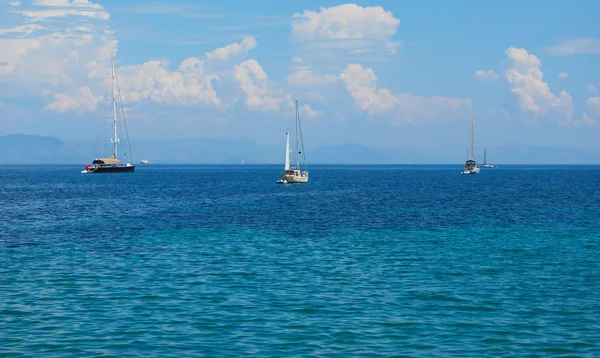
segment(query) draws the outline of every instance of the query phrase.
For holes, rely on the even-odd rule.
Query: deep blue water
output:
[[[135,174],[80,175],[81,166],[0,166],[0,355],[47,356],[238,356],[248,354],[263,356],[508,356],[600,356],[600,166],[506,166],[473,176],[460,176],[461,166],[312,166],[309,185],[276,185],[280,166],[139,166]]]

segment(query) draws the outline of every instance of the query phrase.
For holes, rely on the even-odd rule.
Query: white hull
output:
[[[481,167],[486,168],[494,168],[494,165],[488,164],[484,164],[482,165],[481,166]]]
[[[297,184],[306,183],[308,182],[308,178],[307,176],[303,177],[291,176],[284,176],[284,177],[276,182],[279,184]]]
[[[308,183],[308,173],[303,171],[302,175],[287,175],[285,174],[280,177],[282,178],[277,181],[277,184],[303,184]]]
[[[478,174],[480,172],[480,168],[478,167],[471,169],[467,169],[463,170],[462,174]]]

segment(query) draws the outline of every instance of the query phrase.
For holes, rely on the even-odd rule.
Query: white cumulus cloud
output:
[[[159,103],[178,104],[195,104],[200,103],[212,105],[218,108],[222,103],[212,85],[213,81],[218,80],[218,76],[206,73],[204,61],[198,58],[191,57],[184,60],[175,71],[169,71],[168,66],[168,61],[151,60],[139,65],[120,66],[117,71],[124,102],[135,103],[143,100],[147,100]],[[102,71],[97,72],[91,71],[89,76],[102,75]]]
[[[53,95],[54,101],[49,104],[44,108],[47,110],[53,110],[62,113],[69,111],[74,111],[78,114],[81,114],[85,112],[91,112],[95,111],[99,102],[102,98],[102,96],[94,96],[89,87],[85,86],[71,94],[63,94],[61,93]]]
[[[471,101],[467,99],[460,99],[445,97],[423,97],[406,94],[398,94],[394,95],[387,89],[378,89],[376,83],[377,77],[372,69],[366,68],[359,64],[349,64],[339,77],[346,89],[351,95],[360,109],[370,116],[381,115],[389,115],[395,124],[410,123],[417,124],[425,120],[439,120],[455,113],[463,111],[472,107]]]
[[[239,43],[233,43],[228,45],[224,47],[218,48],[206,54],[206,58],[209,60],[229,60],[233,56],[242,53],[246,54],[252,49],[256,48],[257,44],[256,40],[252,37],[246,37]]]
[[[309,66],[297,66],[295,72],[292,74],[287,76],[286,79],[289,84],[295,86],[321,86],[329,84],[337,81],[337,76],[333,75],[323,75],[315,73]]]
[[[268,88],[268,79],[266,73],[258,62],[253,59],[249,59],[235,66],[234,71],[234,76],[240,87],[246,95],[246,104],[249,109],[265,111],[272,111],[279,110],[282,99],[269,95]]]
[[[555,46],[548,48],[548,52],[552,55],[559,56],[565,56],[581,54],[600,54],[600,39],[594,38],[578,38],[566,40]]]
[[[483,70],[478,70],[473,73],[473,74],[475,78],[479,80],[490,81],[497,80],[498,76],[494,71],[490,70],[487,71]]]
[[[377,78],[372,69],[365,69],[361,64],[350,64],[340,75],[340,79],[345,85],[346,89],[352,96],[359,107],[370,115],[388,112],[395,108],[399,101],[386,89],[377,89],[376,82]]]
[[[375,50],[389,54],[395,54],[398,45],[391,40],[395,34],[400,23],[399,19],[395,18],[391,11],[387,11],[380,6],[364,7],[354,4],[345,4],[327,8],[322,6],[319,11],[305,10],[301,13],[293,14],[292,33],[292,40],[301,41],[321,42],[320,46],[314,43],[315,50],[345,50],[349,53],[358,54],[365,53]]]
[[[93,18],[97,19],[108,20],[110,16],[108,12],[99,4],[91,2],[88,0],[38,0],[33,3],[43,9],[27,10],[21,11],[21,14],[29,18],[33,21],[39,21],[53,18],[57,18],[67,16],[72,16]]]
[[[106,34],[108,14],[101,5],[85,0],[39,0],[34,3],[35,7],[28,6],[26,10],[20,10],[15,13],[22,15],[22,24],[6,29],[0,29],[0,82],[11,82],[21,86],[27,92],[37,91],[41,92],[49,86],[76,89],[72,84],[75,78],[84,77],[85,72],[81,65],[91,61],[101,61],[109,58],[111,49],[118,43]],[[32,23],[31,11],[44,13],[44,23]],[[90,17],[78,11],[87,11],[107,14]],[[74,15],[76,17],[69,21],[60,21],[60,17]]]
[[[561,79],[565,79],[569,77],[569,75],[568,74],[564,72],[560,72],[559,74],[558,72],[558,77]]]
[[[595,117],[600,118],[600,97],[591,97],[593,98],[589,98],[586,102],[586,107],[588,111],[591,115]]]
[[[537,115],[544,115],[553,113],[559,116],[559,124],[567,125],[573,122],[573,98],[565,91],[561,91],[558,96],[552,92],[547,82],[544,81],[541,69],[541,62],[539,58],[522,48],[509,47],[506,51],[511,68],[506,71],[506,78],[508,82],[512,87],[512,91],[517,97],[519,105],[523,110],[531,112]]]

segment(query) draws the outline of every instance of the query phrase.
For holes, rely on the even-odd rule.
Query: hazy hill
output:
[[[246,164],[270,164],[283,163],[284,148],[259,144],[245,138],[235,139],[214,139],[190,138],[186,139],[159,141],[147,140],[133,141],[132,147],[135,160],[148,159],[150,163],[179,164],[239,164],[243,159]],[[63,141],[54,137],[49,137],[18,134],[14,135],[0,136],[0,164],[78,164],[89,163],[94,158],[103,154],[96,151],[94,141]],[[390,149],[369,147],[357,144],[345,144],[336,146],[327,145],[314,148],[307,148],[307,157],[309,164],[460,164],[466,159],[458,158],[444,151],[432,155],[416,151],[401,149]],[[600,164],[600,154],[576,148],[563,148],[516,146],[503,146],[488,149],[488,162],[494,164]],[[481,154],[477,154],[477,160],[481,161]]]

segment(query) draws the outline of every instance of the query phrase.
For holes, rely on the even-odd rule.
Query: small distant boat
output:
[[[483,160],[481,166],[483,168],[494,168],[495,166],[491,164],[488,164],[486,160],[486,156],[487,148],[485,148],[484,151]]]
[[[301,153],[304,160],[304,165],[307,169],[305,150],[304,152],[304,146],[298,108],[298,101],[295,102],[296,129],[295,134],[296,138],[295,145],[295,166],[290,166],[290,130],[286,129],[286,150],[284,171],[281,175],[281,177],[277,182],[277,184],[285,184],[308,183],[308,169],[302,170],[300,166],[300,159]],[[300,135],[300,141],[298,141],[298,135]]]
[[[107,173],[130,172],[134,172],[135,165],[128,163],[123,164],[118,157],[119,144],[121,141],[117,134],[122,132],[118,130],[118,114],[117,107],[120,106],[124,130],[126,135],[129,153],[125,152],[124,156],[128,155],[129,160],[133,161],[127,128],[125,121],[122,99],[119,89],[118,80],[115,68],[115,54],[113,50],[111,54],[111,68],[110,76],[112,87],[112,95],[105,96],[105,109],[108,109],[109,105],[112,112],[112,117],[107,120],[113,123],[111,128],[112,136],[108,143],[113,145],[112,155],[108,157],[94,159],[91,165],[86,165],[85,169],[80,173]],[[110,104],[108,101],[110,98]]]
[[[142,159],[141,161],[140,159],[140,163],[145,165],[149,163],[150,162],[146,159]]]
[[[474,109],[472,113],[471,134],[471,142],[470,159],[466,161],[462,174],[477,174],[481,171],[479,167],[475,161],[474,156]]]

